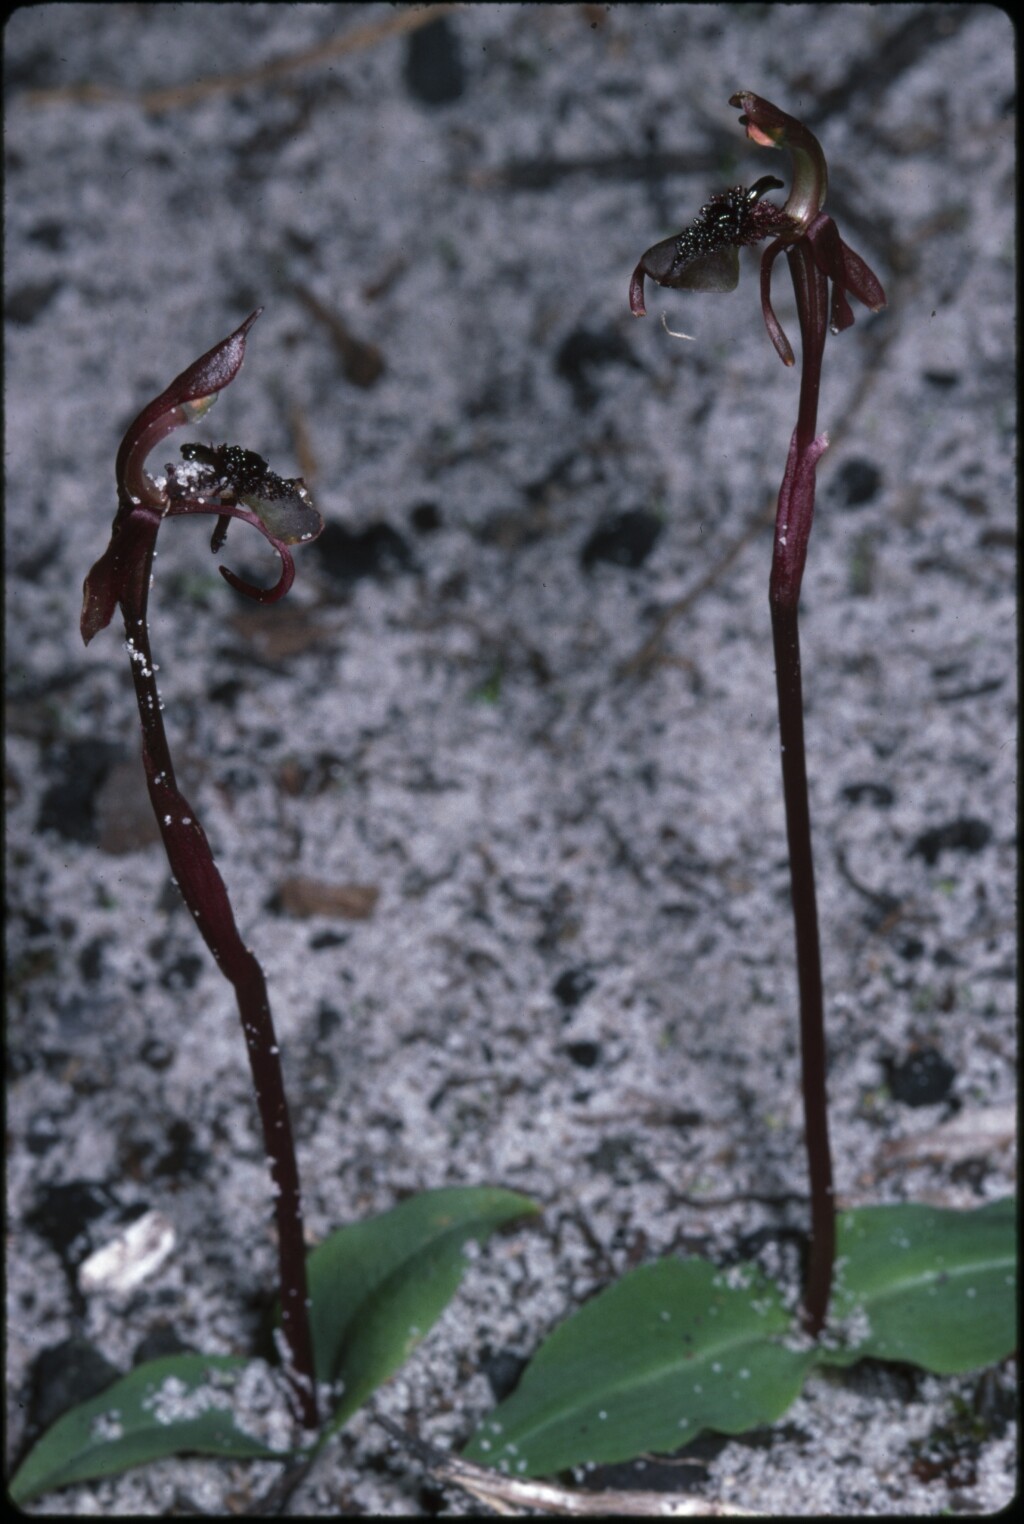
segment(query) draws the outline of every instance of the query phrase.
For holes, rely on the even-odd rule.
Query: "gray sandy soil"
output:
[[[217,576],[205,522],[167,524],[160,540],[152,628],[172,745],[272,994],[297,1131],[311,1241],[429,1186],[498,1183],[535,1197],[544,1213],[474,1255],[454,1303],[372,1407],[446,1450],[462,1446],[495,1401],[492,1385],[592,1292],[665,1252],[755,1253],[797,1293],[792,1230],[806,1228],[793,952],[767,600],[771,513],[796,409],[797,377],[779,364],[761,323],[754,251],[731,298],[651,291],[646,322],[629,316],[627,280],[642,249],[689,222],[710,193],[786,167],[745,142],[728,96],[747,87],[804,119],[825,145],[838,226],[884,280],[890,307],[827,344],[821,422],[830,431],[802,605],[807,724],[826,984],[837,1189],[842,1204],[913,1200],[967,1208],[1012,1191],[1015,1033],[1014,33],[990,6],[469,6],[426,33],[400,32],[390,6],[64,5],[17,10],[6,27],[7,1359],[9,1464],[56,1384],[41,1354],[63,1344],[119,1370],[173,1338],[208,1352],[250,1352],[276,1276],[267,1177],[233,1000],[177,898],[146,806],[127,660],[116,624],[85,651],[77,633],[81,580],[109,536],[116,445],[139,406],[260,303],[245,368],[195,437],[258,449],[282,475],[304,474],[330,527],[278,607],[246,605]],[[988,1512],[1015,1490],[1012,1369],[954,1379],[868,1366],[814,1377],[776,1431],[699,1445],[676,1490],[743,1509],[810,1514]],[[466,1513],[476,1505],[397,1452],[368,1409],[357,1415],[283,1507],[304,1515]],[[177,1459],[40,1499],[32,1509],[84,1515],[253,1513],[280,1475],[277,1465]],[[169,1219],[175,1249],[132,1293],[78,1295],[59,1230],[104,1232],[142,1208]],[[236,524],[222,560],[257,581],[274,576],[264,544]],[[320,888],[310,909],[287,888],[294,879],[374,889],[347,917]],[[269,1429],[282,1422],[281,1393],[266,1376],[250,1394]],[[332,54],[330,43],[370,26],[359,47]],[[780,263],[777,310],[793,324]]]

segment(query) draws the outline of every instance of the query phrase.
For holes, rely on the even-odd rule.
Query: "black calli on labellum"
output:
[[[633,274],[630,287],[630,306],[635,316],[645,316],[644,279],[649,277],[664,287],[723,294],[736,288],[739,278],[739,247],[756,243],[770,234],[781,234],[791,226],[784,211],[760,199],[769,191],[783,188],[783,182],[772,176],[764,176],[748,189],[738,185],[710,198],[689,228],[652,246],[642,257]]]
[[[171,501],[201,493],[216,497],[220,505],[241,504],[255,514],[272,542],[287,545],[304,543],[316,538],[322,528],[322,520],[302,479],[284,479],[274,473],[257,453],[238,446],[226,445],[215,447],[188,442],[179,448],[187,466],[180,470],[171,464],[166,467]],[[224,542],[231,515],[224,514],[219,520],[213,539],[213,550],[219,550]],[[240,579],[222,569],[227,580],[238,588]]]

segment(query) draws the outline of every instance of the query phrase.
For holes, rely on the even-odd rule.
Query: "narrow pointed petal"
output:
[[[887,302],[883,287],[865,261],[843,241],[840,239],[844,266],[844,287],[871,311],[878,312],[886,308]]]
[[[854,318],[846,298],[847,291],[873,311],[880,311],[886,304],[884,289],[864,260],[844,243],[834,221],[822,212],[811,224],[806,234],[818,269],[833,282],[831,325],[833,332],[839,332],[852,325]]]
[[[815,264],[822,273],[835,282],[843,284],[845,276],[842,241],[835,223],[828,214],[820,213],[808,227],[806,236],[813,252]]]
[[[768,334],[782,362],[788,367],[792,367],[795,362],[794,353],[786,335],[774,312],[770,295],[772,269],[777,256],[787,245],[780,239],[771,244],[763,253],[760,271],[760,281],[762,312]]]
[[[84,644],[88,645],[97,633],[108,626],[112,619],[123,591],[125,582],[125,566],[121,557],[115,555],[115,547],[111,544],[89,571],[83,584],[83,601],[80,619],[80,631]]]

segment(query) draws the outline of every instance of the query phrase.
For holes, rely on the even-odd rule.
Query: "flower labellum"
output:
[[[748,189],[739,185],[712,197],[689,228],[647,249],[633,273],[630,288],[630,305],[634,316],[645,316],[644,278],[648,276],[664,287],[709,292],[726,292],[735,289],[739,278],[739,248],[786,229],[789,220],[773,204],[760,201],[769,190],[782,189],[783,182],[766,175]]]
[[[235,446],[207,447],[199,444],[183,444],[180,451],[185,460],[207,468],[207,475],[188,477],[193,496],[197,486],[205,493],[217,493],[223,503],[232,497],[255,513],[271,536],[287,545],[313,540],[322,530],[322,520],[302,479],[284,479],[276,475],[257,453]],[[174,467],[168,466],[168,476],[179,488],[185,473],[179,479]]]

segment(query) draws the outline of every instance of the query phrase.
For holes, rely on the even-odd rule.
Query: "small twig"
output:
[[[876,891],[859,881],[854,875],[848,864],[845,845],[839,844],[835,852],[836,864],[841,877],[854,891],[869,902],[876,910],[875,929],[902,908],[902,900],[884,891]]]
[[[354,384],[364,388],[374,385],[385,369],[384,360],[378,347],[355,336],[337,312],[325,304],[310,290],[297,281],[293,287],[294,293],[307,310],[328,332],[341,361],[345,377]]]
[[[672,1190],[673,1204],[681,1204],[696,1209],[721,1208],[752,1203],[773,1207],[780,1207],[795,1203],[804,1207],[810,1198],[807,1192],[795,1192],[767,1193],[748,1191],[717,1197],[706,1197],[690,1195]]]
[[[631,153],[563,158],[548,157],[511,160],[499,166],[469,169],[460,179],[473,190],[510,189],[543,191],[575,175],[588,175],[604,181],[634,181],[641,176],[650,178],[711,172],[719,166],[718,156],[712,152],[657,152],[642,154]]]
[[[248,1515],[255,1517],[270,1517],[284,1514],[295,1492],[306,1480],[322,1453],[322,1445],[317,1445],[312,1451],[289,1462],[268,1490],[248,1507]]]
[[[305,413],[296,402],[288,408],[288,420],[293,442],[294,452],[299,464],[300,476],[308,487],[312,487],[316,482],[319,472],[318,460],[313,446]]]
[[[644,1491],[577,1491],[538,1481],[513,1479],[491,1469],[480,1467],[440,1450],[379,1414],[373,1416],[399,1446],[415,1455],[440,1484],[456,1486],[499,1515],[511,1517],[537,1512],[572,1517],[650,1517],[757,1516],[753,1512],[715,1501],[702,1496]]]
[[[775,508],[774,503],[769,507],[763,507],[749,517],[739,536],[686,594],[666,607],[661,613],[653,630],[636,652],[621,663],[615,673],[619,680],[636,675],[646,676],[655,664],[666,659],[662,649],[665,634],[670,625],[688,611],[692,606],[725,572],[741,552],[763,528],[773,522]]]
[[[262,85],[412,32],[461,7],[454,3],[441,3],[420,8],[402,9],[308,48],[244,70],[204,78],[189,84],[136,93],[90,84],[71,85],[25,92],[23,98],[29,105],[42,106],[62,102],[90,105],[118,101],[136,104],[144,110],[155,113],[190,106],[199,101],[217,95],[233,94],[253,85]]]

